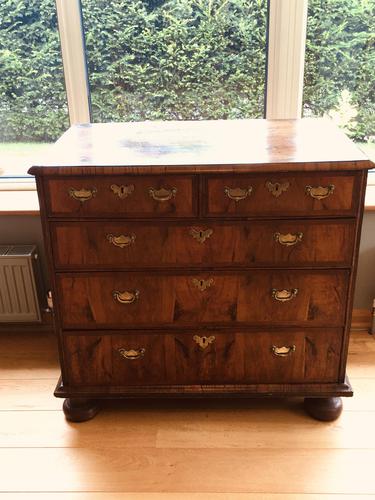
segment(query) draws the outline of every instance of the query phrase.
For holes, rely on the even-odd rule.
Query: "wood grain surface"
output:
[[[343,326],[347,286],[347,271],[337,271],[255,270],[250,272],[208,272],[183,274],[120,272],[116,273],[62,274],[57,275],[59,295],[61,299],[62,323],[64,328],[128,328],[132,326],[150,327],[219,325],[256,324],[282,325]],[[115,291],[134,295],[139,291],[138,298],[130,303],[121,303],[112,296]],[[273,294],[282,294],[284,290],[292,297],[286,302],[277,301]]]
[[[128,269],[151,267],[182,267],[197,266],[202,267],[235,266],[252,267],[263,265],[273,267],[288,266],[350,266],[353,252],[352,245],[355,227],[353,220],[338,221],[324,220],[296,220],[285,221],[219,222],[186,223],[178,222],[155,223],[94,221],[76,222],[51,222],[53,252],[57,269],[94,269],[100,265],[100,269],[111,268]],[[288,235],[297,242],[293,246],[280,243]],[[118,244],[111,243],[111,238],[117,238]],[[121,246],[121,237],[125,243]]]
[[[101,336],[65,335],[64,340],[68,371],[67,385],[74,386],[122,386],[182,384],[198,384],[275,383],[337,382],[342,338],[342,332],[335,329],[315,330],[308,331],[297,331],[234,333],[201,333],[192,332],[156,335],[130,332],[126,335],[115,334]],[[143,352],[135,359],[127,358],[120,354],[123,350],[136,353]],[[276,355],[277,349],[289,350],[285,356]],[[207,346],[202,348],[199,342],[206,338]]]
[[[212,121],[115,123],[78,125],[71,127],[48,153],[30,169],[30,174],[46,175],[87,175],[91,173],[95,175],[119,173],[144,173],[183,172],[188,173],[200,171],[207,172],[219,169],[223,172],[237,170],[257,171],[259,167],[263,171],[308,170],[312,171],[330,169],[353,170],[371,168],[371,163],[366,157],[333,123],[326,119],[302,119],[298,120],[216,120]]]

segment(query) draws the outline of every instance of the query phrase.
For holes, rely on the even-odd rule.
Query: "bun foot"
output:
[[[339,397],[330,397],[326,398],[304,398],[304,406],[307,413],[314,418],[321,421],[332,421],[337,419],[340,415],[342,411],[343,407],[342,399]]]
[[[92,419],[99,412],[99,408],[95,401],[87,399],[75,398],[68,398],[64,400],[63,409],[65,416],[68,421],[75,422],[83,422]]]

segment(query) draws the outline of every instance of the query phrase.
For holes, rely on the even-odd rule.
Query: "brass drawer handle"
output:
[[[266,186],[271,194],[277,198],[282,195],[282,193],[288,190],[289,186],[289,182],[280,183],[278,182],[272,183],[271,181],[267,181],[269,182],[266,182]]]
[[[130,304],[138,300],[140,294],[139,290],[136,290],[132,291],[126,291],[122,292],[116,291],[113,292],[113,296],[115,300],[122,304]]]
[[[296,288],[295,288],[287,290],[287,289],[278,290],[276,289],[272,289],[272,298],[280,302],[286,302],[291,300],[296,297],[298,293],[298,289]]]
[[[82,188],[78,190],[74,188],[70,188],[68,191],[70,196],[76,200],[81,202],[82,203],[91,199],[96,196],[98,190],[94,187],[91,189]]]
[[[127,350],[123,348],[118,349],[118,351],[121,355],[124,358],[130,360],[136,360],[144,357],[145,352],[146,350],[145,348],[131,349]]]
[[[174,198],[177,192],[177,188],[174,187],[170,189],[163,188],[159,189],[158,190],[151,187],[150,187],[148,191],[149,191],[149,195],[155,200],[161,202],[169,201],[170,199]]]
[[[204,243],[213,233],[213,229],[207,229],[205,230],[197,228],[191,228],[189,232],[190,235],[200,243]]]
[[[107,234],[106,236],[107,240],[115,246],[122,248],[128,247],[134,243],[136,239],[136,235],[132,233],[128,235],[123,235],[115,236],[111,234]]]
[[[134,186],[133,184],[127,185],[118,185],[114,184],[110,186],[110,188],[113,192],[116,195],[121,199],[127,198],[129,196],[134,192]]]
[[[202,279],[193,278],[192,280],[192,284],[196,287],[202,292],[204,291],[212,285],[214,284],[214,282],[213,278],[210,278],[206,280]]]
[[[282,357],[286,357],[290,355],[295,352],[296,348],[296,346],[294,345],[288,346],[284,346],[278,347],[274,345],[272,347],[272,351],[274,355]]]
[[[250,185],[247,189],[245,188],[232,188],[226,187],[224,188],[224,192],[228,197],[236,202],[238,202],[245,199],[251,194],[253,189]]]
[[[303,238],[303,234],[304,233],[300,232],[293,234],[290,233],[284,234],[277,232],[275,234],[274,232],[274,237],[275,241],[284,246],[293,246],[300,242]]]
[[[334,191],[336,187],[332,184],[329,185],[325,187],[321,186],[314,187],[309,185],[306,186],[306,194],[310,195],[311,197],[319,200],[324,199],[331,195]]]
[[[202,350],[204,350],[211,344],[216,340],[215,336],[211,336],[207,337],[208,336],[201,336],[195,335],[194,334],[193,339],[198,345]]]

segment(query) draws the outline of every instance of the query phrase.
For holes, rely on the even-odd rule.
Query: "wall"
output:
[[[364,217],[362,231],[359,262],[356,287],[354,301],[354,308],[369,309],[375,296],[375,211],[371,212],[366,212]],[[0,244],[15,243],[23,243],[28,244],[33,243],[38,246],[43,275],[48,287],[48,277],[45,254],[43,246],[43,241],[41,224],[39,216],[7,216],[0,216]]]

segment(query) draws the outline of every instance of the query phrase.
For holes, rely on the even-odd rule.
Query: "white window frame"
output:
[[[305,45],[306,39],[307,7],[308,0],[269,0],[268,64],[267,70],[266,95],[266,119],[292,119],[301,118]],[[80,0],[56,0],[58,19],[70,121],[71,124],[90,123],[90,102],[83,25]]]

